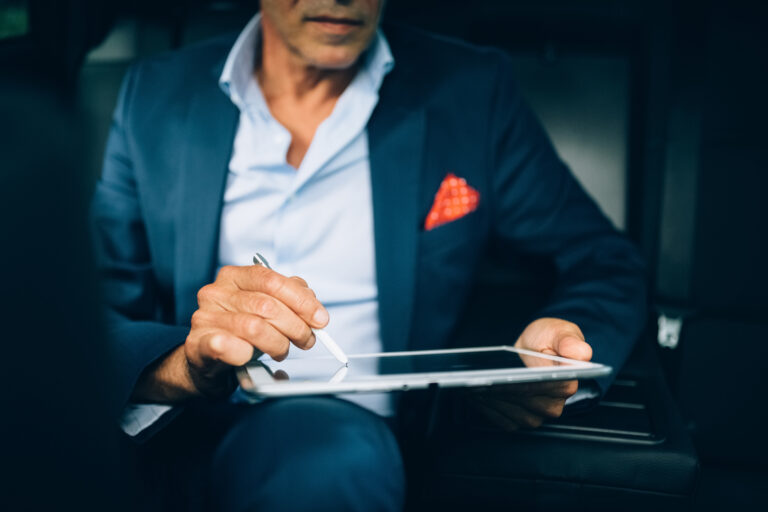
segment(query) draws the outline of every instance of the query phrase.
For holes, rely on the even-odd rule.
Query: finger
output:
[[[563,411],[565,402],[565,398],[557,398],[545,396],[532,396],[521,402],[521,406],[534,414],[546,418],[555,419],[560,417]]]
[[[276,360],[283,360],[287,356],[290,345],[289,339],[280,332],[266,320],[258,316],[239,312],[211,312],[203,310],[197,310],[193,316],[193,329],[198,325],[212,327],[231,334],[244,340]]]
[[[562,319],[554,318],[540,318],[530,323],[524,330],[516,342],[514,346],[521,348],[552,355],[557,355],[556,346],[560,339],[567,337],[572,337],[584,341],[584,337],[579,326],[574,323]]]
[[[302,278],[298,276],[292,276],[288,279],[290,279],[294,280],[302,286],[309,289],[309,286],[307,282]]]
[[[240,366],[249,362],[254,354],[254,346],[247,341],[223,330],[216,330],[214,329],[204,335],[200,340],[198,346],[199,356],[204,360],[221,362],[233,366]]]
[[[229,296],[231,295],[231,291],[214,283],[205,286],[199,289],[197,295],[198,306],[202,309],[225,311],[232,310],[232,308],[228,303]]]
[[[567,398],[574,394],[578,388],[578,381],[572,380],[570,381],[555,381],[543,383],[533,383],[524,390],[517,390],[507,393],[500,389],[498,393],[494,393],[494,395],[524,397],[522,398],[540,396],[554,398]]]
[[[286,305],[312,327],[320,328],[325,326],[329,319],[328,312],[316,298],[313,292],[296,280],[284,276],[270,269],[256,265],[244,267],[222,267],[216,280],[222,279],[232,283],[238,288],[245,291],[262,292],[275,298]]]
[[[554,347],[553,347],[558,356],[583,361],[589,361],[592,357],[592,347],[582,339],[572,335],[566,335],[556,340]]]
[[[266,320],[274,327],[297,346],[305,350],[311,348],[315,342],[315,337],[310,327],[293,311],[280,301],[264,293],[240,291],[234,294],[232,301],[237,311],[258,316]]]
[[[544,418],[540,415],[521,406],[507,401],[488,398],[483,398],[479,401],[494,409],[520,426],[524,428],[538,428],[543,422]]]
[[[282,370],[278,370],[274,372],[273,377],[275,380],[282,381],[286,381],[290,380],[289,375],[284,371]]]
[[[239,289],[235,291],[226,286],[211,284],[200,289],[198,293],[198,302],[200,309],[220,311],[242,312],[257,315],[267,319],[286,336],[302,349],[310,349],[314,344],[315,338],[309,326],[289,308],[276,299],[264,293],[244,291]],[[309,291],[314,297],[314,291]]]
[[[473,393],[492,396],[524,397],[533,396],[567,397],[575,393],[578,386],[577,381],[549,381],[545,382],[523,383],[503,385],[481,388],[470,388]]]
[[[560,381],[552,382],[551,386],[539,393],[537,393],[533,396],[543,396],[551,398],[567,398],[576,393],[578,389],[578,381],[574,380],[569,381]]]
[[[560,395],[564,398],[568,398],[576,393],[578,389],[579,384],[577,380],[573,380],[569,381],[565,381],[561,383]]]
[[[474,400],[469,402],[469,407],[476,413],[485,419],[494,426],[508,432],[513,432],[519,430],[520,425],[493,408],[479,401]]]

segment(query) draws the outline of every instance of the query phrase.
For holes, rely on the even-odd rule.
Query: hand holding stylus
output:
[[[315,335],[332,355],[340,362],[346,365],[348,364],[348,359],[346,355],[343,351],[327,332],[321,329],[313,328],[313,332]],[[260,266],[271,269],[270,265],[264,257],[261,254],[257,253],[253,257],[253,263]]]
[[[229,394],[236,386],[233,369],[264,353],[279,361],[287,357],[291,344],[305,351],[315,345],[316,339],[313,329],[325,328],[329,319],[329,314],[303,279],[296,277],[286,277],[262,265],[225,266],[219,272],[214,282],[198,290],[198,308],[191,317],[191,328],[185,342],[142,374],[134,390],[133,400],[161,403],[178,403],[197,396],[220,397]],[[317,337],[322,339],[322,331],[318,331]]]
[[[296,277],[286,277],[263,266],[248,265],[240,267],[226,266],[220,270],[214,282],[200,289],[198,293],[198,308],[191,317],[191,329],[180,354],[174,352],[169,371],[161,371],[154,377],[163,378],[167,375],[172,384],[159,387],[170,390],[167,397],[148,397],[172,402],[196,395],[221,396],[232,389],[232,367],[243,365],[264,352],[277,361],[287,357],[291,345],[306,350],[315,345],[316,337],[311,329],[324,327],[329,321],[328,313],[303,280]],[[154,393],[159,386],[152,386]]]

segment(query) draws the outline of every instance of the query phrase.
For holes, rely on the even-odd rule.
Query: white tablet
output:
[[[350,355],[348,365],[343,364],[331,357],[290,358],[280,362],[264,357],[238,369],[238,379],[243,391],[255,398],[281,397],[300,395],[377,392],[427,388],[433,384],[442,387],[467,387],[514,383],[591,378],[608,375],[612,371],[610,367],[596,363],[578,361],[507,346]]]

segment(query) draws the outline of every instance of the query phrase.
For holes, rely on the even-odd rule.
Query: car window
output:
[[[29,12],[27,0],[0,0],[0,40],[10,39],[23,36],[27,34],[29,30]]]

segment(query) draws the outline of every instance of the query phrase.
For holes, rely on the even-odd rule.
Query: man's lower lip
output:
[[[317,26],[323,30],[323,31],[335,34],[347,34],[359,28],[359,25],[355,24],[347,23],[339,23],[320,21],[308,20],[313,24]]]

